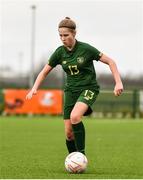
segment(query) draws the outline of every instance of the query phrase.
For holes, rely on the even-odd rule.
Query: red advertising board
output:
[[[27,94],[29,90],[26,90],[22,89],[23,90],[18,89],[6,89],[8,90],[4,90],[5,108],[5,113],[10,114],[62,114],[62,105],[63,91],[61,90],[38,90],[37,94],[33,96],[34,97],[30,100],[26,100],[26,94]]]

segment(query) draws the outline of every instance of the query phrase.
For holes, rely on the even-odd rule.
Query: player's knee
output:
[[[72,124],[76,124],[80,121],[81,117],[77,114],[73,113],[71,113],[70,119]]]

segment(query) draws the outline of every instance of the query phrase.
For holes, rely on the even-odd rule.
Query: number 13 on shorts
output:
[[[84,97],[86,100],[90,100],[93,99],[94,94],[95,93],[90,90],[85,90]]]

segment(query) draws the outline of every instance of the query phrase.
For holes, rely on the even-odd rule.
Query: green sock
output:
[[[81,120],[81,122],[77,124],[72,124],[72,126],[74,134],[76,146],[78,151],[84,154],[85,154],[85,129],[83,124]]]
[[[70,140],[66,140],[66,145],[69,153],[71,153],[77,151],[75,144],[75,141],[73,140],[68,141]]]

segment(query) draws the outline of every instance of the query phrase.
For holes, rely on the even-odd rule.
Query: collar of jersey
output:
[[[76,49],[78,44],[78,43],[77,39],[75,45],[72,50],[68,50],[64,45],[64,49],[65,49],[67,53],[71,53],[75,52]]]

